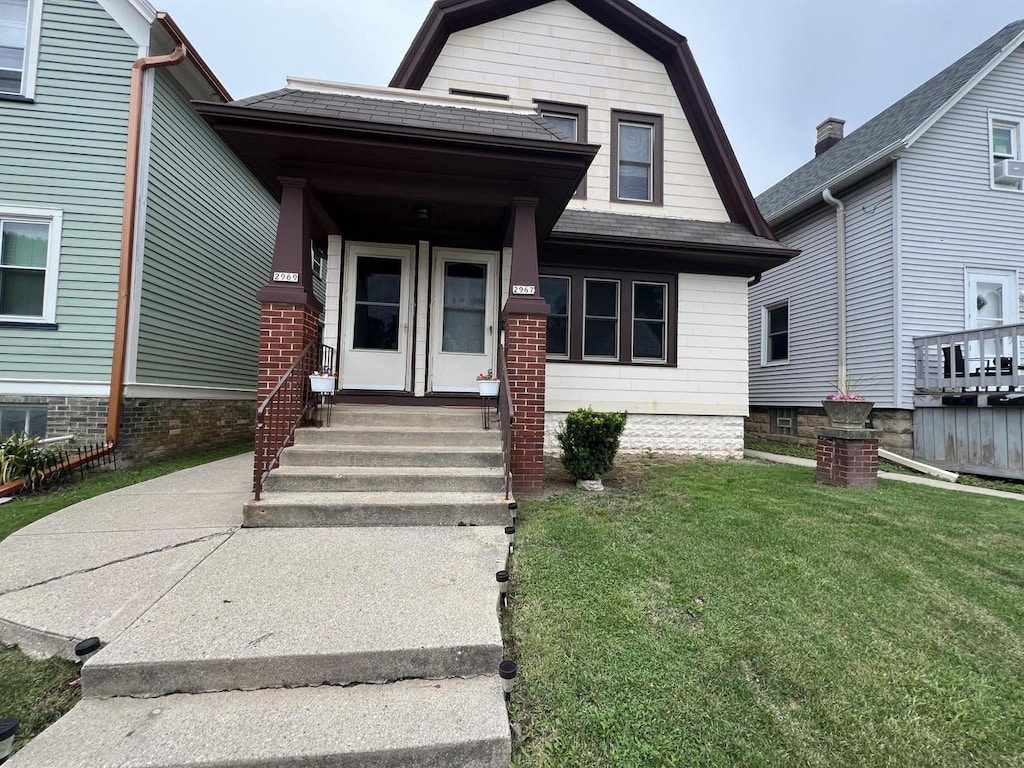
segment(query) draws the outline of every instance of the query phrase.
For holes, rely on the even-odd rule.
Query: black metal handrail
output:
[[[506,353],[505,345],[501,344],[499,349],[497,378],[501,383],[499,390],[498,403],[498,414],[501,431],[505,486],[505,498],[509,499],[511,495],[511,481],[512,435],[511,427],[514,416],[514,406],[511,394],[511,383],[507,376]]]
[[[301,352],[294,363],[281,378],[259,407],[256,414],[255,429],[254,484],[255,499],[259,500],[265,481],[271,470],[277,466],[284,448],[292,444],[295,431],[300,425],[312,423],[312,417],[318,401],[310,386],[309,375],[315,371],[326,371],[334,374],[334,349],[311,341]]]

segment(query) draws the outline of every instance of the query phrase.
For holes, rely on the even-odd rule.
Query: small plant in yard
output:
[[[562,463],[567,472],[576,480],[598,480],[612,468],[619,446],[619,441],[626,424],[627,414],[623,412],[596,412],[589,408],[581,408],[568,414],[564,423],[556,435],[562,451]]]
[[[39,437],[30,437],[24,433],[15,433],[0,443],[0,484],[19,480],[23,480],[27,489],[31,490],[40,486],[45,478],[45,470],[56,462],[56,455],[52,450],[39,448]]]
[[[834,382],[833,385],[836,391],[826,396],[825,400],[834,401],[866,401],[866,397],[855,392],[856,382],[851,377],[847,376],[844,379]]]
[[[493,373],[493,369],[489,369],[485,372],[482,372],[477,375],[476,380],[479,381],[494,381],[497,379]]]

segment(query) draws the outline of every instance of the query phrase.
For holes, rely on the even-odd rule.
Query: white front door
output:
[[[477,392],[476,375],[494,369],[497,326],[498,259],[496,253],[451,249],[437,249],[434,254],[432,282],[430,387],[433,392]]]
[[[344,341],[340,385],[343,390],[372,390],[405,391],[410,389],[410,342],[409,321],[412,299],[411,281],[414,247],[351,243],[346,247],[342,302],[343,310]]]
[[[971,330],[988,328],[1016,323],[1017,319],[1016,294],[1013,276],[975,272],[967,272],[966,329]],[[995,340],[986,340],[980,348],[975,344],[968,345],[969,357],[976,358],[975,365],[988,364],[998,356],[1010,355],[1013,349],[1008,337],[998,344]]]

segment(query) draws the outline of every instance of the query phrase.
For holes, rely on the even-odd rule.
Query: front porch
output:
[[[948,470],[1024,480],[1024,324],[1012,324],[979,329],[960,331],[915,338],[914,457]]]

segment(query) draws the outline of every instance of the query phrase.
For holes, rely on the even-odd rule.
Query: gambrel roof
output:
[[[775,238],[758,210],[686,40],[683,36],[626,0],[567,0],[575,7],[664,64],[723,204],[732,221],[743,225],[756,235],[771,239]],[[540,6],[551,0],[436,0],[392,80],[389,86],[410,89],[421,88],[451,34]]]
[[[1024,19],[1008,25],[977,47],[819,155],[758,196],[757,203],[764,217],[774,225],[794,215],[820,199],[822,190],[858,179],[889,163],[894,152],[911,145],[998,64],[1024,41]]]

